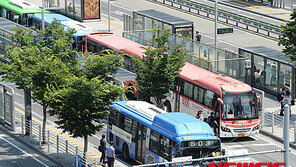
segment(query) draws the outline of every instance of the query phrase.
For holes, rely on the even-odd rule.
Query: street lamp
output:
[[[61,9],[63,8],[61,7],[50,7],[46,8],[43,8],[42,11],[42,31],[46,30],[45,29],[44,16],[44,11],[47,10]]]
[[[215,50],[218,50],[216,49],[217,47],[217,27],[218,13],[218,0],[215,0],[215,38],[214,36],[215,42]]]

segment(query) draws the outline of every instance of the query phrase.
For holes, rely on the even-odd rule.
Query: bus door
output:
[[[139,123],[138,126],[137,133],[138,131],[137,136],[137,142],[136,155],[136,159],[142,162],[146,161],[145,160],[145,153],[146,137],[146,128],[147,130],[146,126],[143,125]]]

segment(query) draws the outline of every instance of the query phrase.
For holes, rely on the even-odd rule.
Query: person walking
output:
[[[200,42],[201,38],[201,36],[197,30],[196,33],[195,40],[199,42]]]
[[[102,138],[100,141],[99,152],[100,150],[101,154],[100,163],[101,163],[105,164],[106,154],[106,145],[105,136],[103,133]]]
[[[280,115],[281,116],[285,115],[283,114],[284,108],[283,100],[286,92],[284,88],[283,88],[279,98],[278,100],[279,100],[281,104]]]
[[[108,163],[108,167],[114,167],[115,155],[115,148],[113,146],[114,144],[112,140],[110,143],[110,145],[107,149],[106,156],[107,154]]]
[[[200,109],[197,113],[196,118],[202,120],[202,111]]]
[[[284,96],[282,101],[283,105],[282,103],[283,106],[287,104],[289,105],[289,110],[290,116],[291,118],[291,99],[290,92],[291,91],[287,90],[285,96]]]

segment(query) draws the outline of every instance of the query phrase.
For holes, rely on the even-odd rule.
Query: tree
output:
[[[18,88],[24,90],[25,112],[25,117],[26,127],[29,127],[29,123],[31,120],[31,96],[30,85],[31,81],[30,74],[27,69],[28,66],[35,64],[34,54],[38,54],[38,50],[33,42],[35,37],[35,35],[31,29],[29,31],[18,28],[11,28],[15,33],[11,37],[13,44],[12,46],[7,46],[6,51],[8,52],[3,57],[11,63],[7,64],[2,62],[0,67],[1,75],[5,74],[2,79],[2,80],[10,82],[14,82]],[[30,133],[30,128],[26,128],[26,134],[29,135]]]
[[[59,78],[69,71],[73,73],[78,73],[78,69],[76,69],[78,62],[76,51],[72,49],[74,29],[68,29],[66,32],[59,21],[54,21],[43,31],[37,30],[33,33],[31,30],[28,32],[19,28],[12,29],[17,33],[12,36],[13,41],[16,41],[14,45],[7,48],[8,53],[4,56],[12,63],[3,65],[1,69],[5,74],[4,79],[11,82],[15,82],[19,89],[33,90],[33,100],[43,106],[43,116],[42,135],[43,143],[45,143],[45,133],[47,117],[46,111],[48,106],[44,99],[44,95],[47,91],[46,86],[55,83],[55,85],[62,84],[57,82],[62,80]],[[19,54],[20,51],[27,51],[28,49],[32,53],[24,54]],[[31,101],[31,96],[28,98],[25,97],[25,101]],[[26,97],[26,90],[25,95]]]
[[[179,74],[180,70],[185,64],[185,57],[186,53],[182,50],[181,46],[176,46],[173,48],[166,46],[170,34],[168,29],[161,32],[156,29],[153,36],[152,43],[155,48],[149,46],[146,50],[145,55],[146,55],[143,59],[133,58],[133,60],[135,63],[135,69],[137,76],[136,78],[137,82],[137,87],[140,93],[144,98],[144,100],[149,100],[150,97],[155,97],[156,101],[158,107],[161,107],[161,100],[164,99],[172,86],[175,79]],[[161,35],[156,35],[160,32]]]
[[[84,161],[88,146],[88,137],[94,134],[102,129],[101,119],[105,119],[107,114],[109,111],[109,105],[121,95],[123,94],[123,87],[112,84],[112,80],[111,76],[116,73],[118,69],[122,64],[122,55],[117,55],[111,51],[101,52],[100,55],[89,54],[88,58],[82,62],[83,66],[80,66],[80,72],[78,75],[70,74],[65,79],[65,84],[58,88],[53,88],[49,87],[49,91],[46,97],[50,108],[49,113],[58,117],[57,125],[65,132],[69,132],[74,138],[79,137],[84,138]]]
[[[293,21],[287,22],[285,26],[281,26],[281,30],[282,34],[279,39],[280,39],[279,44],[280,45],[284,46],[283,52],[294,61],[296,60],[296,9],[293,9],[293,13],[291,14],[291,18],[289,18]]]

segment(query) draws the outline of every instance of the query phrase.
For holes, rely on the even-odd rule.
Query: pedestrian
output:
[[[200,42],[201,38],[201,36],[197,30],[196,33],[195,40],[199,42]]]
[[[103,133],[102,138],[100,141],[99,152],[100,150],[101,154],[100,163],[101,163],[105,164],[106,154],[106,145],[105,136]]]
[[[291,91],[287,90],[285,96],[283,98],[282,102],[283,104],[281,105],[285,106],[287,103],[289,106],[289,110],[290,116],[291,118],[291,99],[290,92]]]
[[[114,167],[115,155],[115,148],[112,146],[114,145],[112,140],[110,143],[110,145],[107,149],[106,156],[107,154],[108,163],[108,167]]]
[[[200,109],[197,113],[196,118],[202,120],[202,111]]]
[[[283,114],[284,108],[283,100],[286,92],[284,87],[282,90],[282,91],[279,96],[278,99],[280,102],[281,103],[280,116],[281,116],[285,115]]]
[[[216,135],[218,132],[218,125],[217,121],[215,117],[215,113],[213,112],[211,112],[211,114],[208,119],[208,123],[213,130]]]

